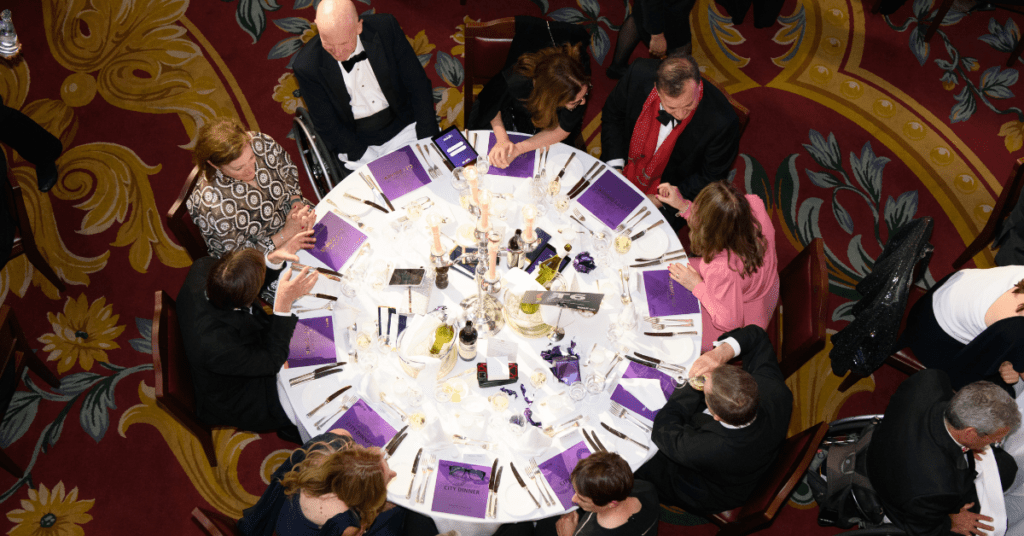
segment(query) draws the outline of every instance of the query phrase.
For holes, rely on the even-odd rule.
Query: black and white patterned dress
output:
[[[252,149],[256,160],[255,181],[245,182],[226,177],[219,169],[211,180],[203,176],[187,202],[189,213],[201,231],[211,255],[220,257],[230,252],[251,247],[266,254],[276,249],[271,237],[283,229],[293,203],[313,204],[303,199],[298,181],[298,170],[282,147],[266,134],[250,131]]]

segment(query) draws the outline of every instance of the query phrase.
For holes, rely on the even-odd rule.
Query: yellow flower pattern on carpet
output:
[[[406,38],[417,56],[431,53],[436,47],[430,43],[425,30],[421,30],[414,38],[409,38],[407,35]]]
[[[278,80],[278,84],[274,87],[273,100],[280,102],[284,112],[290,115],[294,115],[297,107],[301,106],[305,107],[305,103],[299,94],[299,86],[296,77],[290,72],[285,72]]]
[[[54,331],[39,337],[38,341],[46,345],[41,351],[50,352],[47,361],[58,361],[58,371],[61,375],[71,369],[77,361],[83,370],[91,370],[95,361],[108,362],[107,351],[121,348],[114,340],[126,329],[124,325],[116,325],[120,315],[112,315],[112,305],[105,305],[105,298],[100,298],[90,304],[84,293],[76,300],[69,297],[65,303],[63,313],[47,314]]]
[[[1004,137],[1004,143],[1008,151],[1012,153],[1021,149],[1024,144],[1024,122],[1014,120],[1003,124],[1000,129],[999,136]]]
[[[84,530],[80,525],[92,521],[92,516],[86,513],[95,504],[95,499],[85,500],[78,500],[78,488],[76,487],[66,494],[62,480],[50,491],[41,483],[38,490],[28,489],[28,500],[23,499],[21,503],[22,509],[16,509],[7,513],[8,520],[16,524],[7,534],[14,536],[84,536]]]

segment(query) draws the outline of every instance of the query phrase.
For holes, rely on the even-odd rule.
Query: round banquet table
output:
[[[652,330],[642,271],[667,269],[667,262],[644,268],[629,268],[629,290],[636,313],[636,326],[619,334],[610,328],[627,306],[622,303],[619,268],[682,248],[666,221],[636,241],[628,253],[619,256],[612,247],[607,259],[589,274],[579,274],[571,264],[563,273],[563,283],[573,290],[606,293],[598,312],[588,318],[575,311],[541,305],[544,319],[565,329],[562,341],[523,337],[507,323],[498,333],[478,343],[479,356],[472,363],[458,359],[453,370],[438,381],[439,362],[428,366],[414,378],[402,370],[396,352],[360,351],[363,359],[354,358],[356,333],[375,331],[379,306],[393,307],[400,313],[431,311],[445,305],[449,315],[459,315],[463,298],[476,294],[476,282],[454,269],[448,271],[449,287],[436,290],[431,277],[414,307],[407,287],[384,287],[374,291],[373,278],[387,277],[387,269],[424,267],[432,274],[429,255],[430,233],[423,215],[409,219],[405,207],[428,196],[435,204],[423,214],[436,213],[445,219],[441,227],[446,249],[462,244],[467,224],[475,224],[478,218],[462,208],[452,175],[436,152],[410,151],[421,165],[438,168],[440,173],[429,184],[391,200],[397,210],[386,214],[344,194],[386,205],[358,175],[372,175],[365,165],[336,186],[316,208],[318,222],[332,212],[367,234],[368,251],[335,268],[347,277],[342,284],[321,275],[313,292],[337,296],[337,302],[306,295],[292,306],[299,318],[330,317],[338,361],[347,361],[342,372],[292,386],[289,380],[310,372],[316,367],[284,367],[277,376],[281,402],[305,440],[334,428],[337,416],[316,429],[314,423],[336,412],[356,395],[397,431],[407,424],[399,413],[381,402],[381,394],[407,414],[422,413],[427,419],[422,427],[413,426],[388,462],[397,475],[388,487],[388,500],[434,518],[440,532],[455,529],[465,536],[492,534],[501,523],[538,519],[558,515],[573,507],[567,498],[546,503],[536,481],[526,475],[532,458],[541,463],[582,442],[590,450],[581,430],[592,432],[608,450],[620,453],[635,471],[658,451],[646,430],[610,412],[610,397],[619,384],[640,386],[622,379],[632,362],[622,359],[609,371],[616,353],[637,352],[686,367],[699,355],[701,327],[700,312],[677,316],[693,320],[693,327],[676,329],[696,334],[655,337],[642,334]],[[496,517],[471,517],[432,509],[437,471],[425,486],[424,502],[406,498],[413,476],[413,460],[422,447],[417,488],[422,484],[429,457],[490,468],[497,457],[502,467]],[[550,242],[561,256],[565,243],[571,244],[573,255],[593,248],[590,231],[614,233],[580,204],[582,194],[562,216],[551,205],[535,225],[551,234]],[[574,343],[580,358],[581,377],[607,371],[605,390],[574,402],[539,353],[556,345],[564,349]],[[494,167],[479,186],[501,196],[508,206],[504,218],[492,217],[493,227],[501,233],[504,246],[514,231],[525,227],[521,207],[530,202],[529,178],[498,176]],[[494,340],[515,343],[519,382],[500,387],[480,388],[472,372]],[[563,144],[551,146],[545,169],[551,179],[565,166],[561,193],[566,193],[597,161],[591,155]],[[507,425],[509,414],[521,413],[528,406],[535,421],[555,427],[580,415],[578,424],[550,437],[531,425],[518,434]],[[457,376],[469,387],[458,402],[434,398],[438,384]],[[485,160],[490,131],[469,132],[470,143]],[[660,211],[643,195],[641,204],[653,213],[632,230],[634,234],[661,219]],[[509,393],[509,409],[497,412],[487,398],[499,392]],[[509,469],[512,461],[542,507],[538,509]],[[606,423],[629,437],[649,446],[649,450],[611,434],[601,424]],[[343,386],[352,388],[308,416],[310,412]],[[306,252],[299,252],[302,264],[328,267]],[[640,395],[650,408],[652,397],[658,409],[664,404],[664,396]],[[587,230],[568,218],[574,209],[583,214]],[[537,387],[530,379],[537,371],[546,371],[547,381]],[[641,193],[614,170],[606,170],[637,194]],[[531,162],[535,174],[538,151],[518,157]],[[499,277],[510,272],[504,259],[499,257]],[[470,439],[473,444],[453,443],[455,433]],[[552,486],[542,484],[547,495],[552,497]],[[421,393],[419,405],[409,393]],[[416,142],[425,148],[430,140]]]

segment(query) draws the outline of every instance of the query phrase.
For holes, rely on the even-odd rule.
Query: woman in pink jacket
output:
[[[726,181],[712,182],[703,189],[692,203],[681,197],[677,187],[667,184],[660,184],[657,196],[658,200],[677,209],[688,222],[692,254],[689,265],[669,264],[670,277],[693,293],[701,302],[703,338],[701,352],[707,352],[722,333],[751,324],[766,328],[778,302],[779,284],[774,228],[762,200],[754,195],[744,195]]]

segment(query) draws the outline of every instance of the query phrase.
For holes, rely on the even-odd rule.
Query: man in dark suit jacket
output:
[[[612,167],[624,168],[629,179],[647,193],[656,206],[663,207],[653,194],[656,188],[645,188],[644,183],[662,182],[678,186],[684,199],[693,200],[703,187],[711,182],[726,179],[738,153],[740,126],[735,111],[725,95],[710,83],[702,83],[696,61],[685,52],[677,51],[661,62],[651,59],[638,59],[632,64],[606,100],[602,113],[602,159]],[[638,136],[658,137],[660,129],[665,129],[666,138],[657,151],[671,151],[661,174],[648,177],[630,177],[631,168],[626,166],[637,156],[629,151]],[[640,125],[645,104],[652,95],[652,90],[656,90],[651,112],[663,118],[650,122],[647,131],[642,131]],[[662,211],[675,230],[685,224],[669,206]],[[659,106],[666,114],[659,114]],[[656,153],[654,158],[665,157]]]
[[[659,449],[659,453],[637,471],[636,478],[650,481],[654,484],[663,503],[679,506],[690,511],[712,513],[728,510],[743,504],[774,461],[786,435],[792,409],[793,397],[778,366],[775,353],[765,331],[759,327],[751,325],[731,331],[720,338],[716,348],[702,355],[693,365],[691,374],[703,375],[705,380],[703,393],[688,385],[676,390],[654,420],[652,438]],[[742,368],[725,364],[736,355],[742,356]]]
[[[293,278],[289,272],[280,280],[274,306],[274,315],[267,315],[256,300],[263,282],[277,278],[283,260],[288,259],[282,247],[268,255],[264,267],[264,256],[253,249],[238,250],[220,258],[206,257],[195,261],[177,298],[177,309],[181,332],[195,387],[198,418],[209,424],[231,426],[250,431],[275,430],[292,426],[278,399],[276,375],[287,359],[290,341],[298,319],[290,313],[292,303],[311,289],[316,280],[316,272],[309,273],[308,267]]]
[[[308,42],[295,58],[294,71],[317,132],[333,155],[344,155],[342,161],[355,162],[361,159],[368,146],[382,146],[415,122],[415,132],[409,141],[434,135],[438,132],[431,85],[416,55],[395,18],[386,14],[366,15],[360,19],[351,0],[324,0],[319,4],[315,21],[320,34]],[[355,118],[354,107],[359,114],[373,112],[371,115]],[[353,91],[353,84],[358,85],[358,91]]]
[[[867,453],[867,475],[882,504],[885,514],[898,526],[913,536],[967,534],[979,529],[991,531],[991,518],[981,515],[975,483],[975,461],[972,450],[979,452],[1000,441],[1020,424],[1021,416],[1014,400],[1002,389],[989,382],[976,382],[963,387],[955,397],[946,372],[930,369],[916,373],[903,383],[891,398],[883,420],[875,429]],[[1001,479],[1007,485],[1013,481],[1016,466],[1011,456],[994,448]]]

